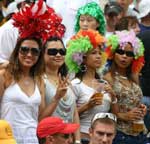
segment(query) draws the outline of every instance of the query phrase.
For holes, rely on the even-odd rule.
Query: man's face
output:
[[[53,144],[72,144],[73,142],[72,135],[70,134],[57,134],[53,136],[54,139]]]
[[[93,144],[112,144],[112,142],[115,136],[115,126],[111,124],[97,123],[94,129],[90,129],[89,134],[90,134],[91,142]]]
[[[114,28],[119,21],[122,16],[121,17],[121,13],[119,14],[113,13],[109,13],[111,14],[105,15],[107,21],[107,25],[112,28]]]
[[[127,9],[129,5],[134,1],[132,0],[117,0],[118,3],[125,9]]]

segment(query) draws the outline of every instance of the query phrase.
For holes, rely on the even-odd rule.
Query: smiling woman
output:
[[[39,108],[41,104],[41,96],[40,89],[38,81],[42,81],[41,77],[43,72],[43,67],[42,56],[40,52],[41,48],[41,40],[36,38],[31,38],[27,37],[29,38],[20,39],[17,44],[11,56],[9,65],[8,66],[3,76],[1,75],[5,81],[2,83],[1,81],[1,90],[2,96],[0,114],[1,112],[1,118],[4,119],[8,120],[10,124],[11,124],[13,129],[14,135],[17,141],[17,143],[21,143],[26,140],[26,143],[31,142],[38,143],[38,140],[36,136],[36,129],[38,118],[39,111],[40,109]],[[29,125],[30,122],[32,122],[32,129]],[[24,49],[22,49],[26,47],[28,48],[28,52]],[[23,122],[25,126],[22,125],[22,121]],[[32,115],[31,111],[33,111]],[[36,51],[32,51],[35,50],[36,48]]]

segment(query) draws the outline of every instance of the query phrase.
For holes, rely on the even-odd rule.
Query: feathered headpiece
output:
[[[66,53],[65,61],[68,67],[70,72],[75,72],[75,73],[79,72],[81,68],[81,64],[83,63],[83,56],[92,49],[95,48],[100,45],[103,45],[105,41],[105,39],[104,37],[100,35],[98,31],[90,30],[85,31],[81,30],[76,34],[76,35],[72,37],[72,38],[69,42],[67,48],[67,55]],[[102,52],[102,63],[103,65],[106,61],[106,56],[104,52]]]
[[[105,19],[104,14],[100,7],[97,3],[93,2],[89,2],[91,3],[88,3],[84,6],[78,9],[76,17],[75,30],[77,32],[80,30],[79,21],[81,15],[89,15],[93,17],[98,21],[99,25],[98,30],[100,34],[104,35],[105,33],[106,26],[106,22]]]
[[[49,37],[54,36],[62,37],[64,35],[65,29],[65,27],[62,23],[61,25],[62,19],[55,13],[54,9],[51,8],[47,6],[43,0],[38,0],[36,3],[31,5],[32,6],[27,6],[21,10],[17,13],[14,14],[12,18],[13,18],[14,22],[13,25],[19,29],[19,33],[21,38],[32,37],[42,38],[43,42],[44,41]]]
[[[111,60],[113,57],[113,55],[118,48],[124,49],[124,48],[127,43],[130,43],[132,45],[134,54],[134,59],[132,65],[132,72],[135,73],[140,72],[142,68],[144,65],[144,48],[143,44],[139,38],[137,38],[134,32],[135,31],[117,31],[116,34],[112,35],[109,38],[108,36],[107,48],[105,49],[109,60]]]

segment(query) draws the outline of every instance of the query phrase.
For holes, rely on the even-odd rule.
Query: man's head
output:
[[[126,12],[129,6],[133,1],[134,0],[116,0],[123,8]]]
[[[38,124],[37,130],[37,134],[39,138],[42,138],[42,141],[46,141],[46,144],[69,144],[69,142],[71,138],[71,134],[73,134],[79,127],[79,125],[78,124],[66,123],[60,118],[58,117],[48,117],[44,119]]]
[[[89,130],[90,140],[90,144],[112,144],[112,142],[115,136],[116,132],[116,120],[117,122],[116,116],[111,113],[99,113],[95,115],[93,119],[91,124],[91,128]]]
[[[106,4],[104,10],[105,17],[107,22],[107,26],[111,27],[109,28],[114,28],[115,26],[118,22],[121,17],[122,17],[123,9],[117,2],[110,2]]]

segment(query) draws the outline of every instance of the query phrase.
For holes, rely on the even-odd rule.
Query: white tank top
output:
[[[5,90],[5,91],[2,97],[0,112],[0,117],[3,119],[7,120],[11,125],[12,126],[14,135],[17,141],[17,144],[38,144],[38,140],[36,135],[36,131],[38,120],[39,104],[40,106],[41,100],[41,96],[37,85],[35,86],[35,90],[33,94],[30,97],[21,90],[20,86],[16,83],[11,85]]]

